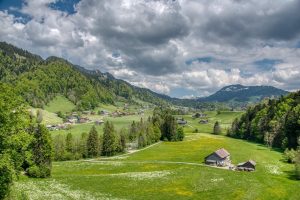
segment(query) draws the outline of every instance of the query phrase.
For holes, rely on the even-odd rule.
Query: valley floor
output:
[[[189,133],[183,142],[162,142],[146,149],[129,154],[111,158],[62,162],[54,162],[52,178],[46,179],[33,179],[22,176],[14,186],[12,199],[20,199],[26,195],[31,199],[150,199],[272,199],[299,199],[298,191],[300,186],[300,182],[293,179],[293,165],[282,162],[282,153],[267,148],[261,145],[222,136],[218,136],[205,133]],[[253,172],[242,172],[226,170],[205,166],[203,163],[205,156],[222,147],[226,148],[231,154],[233,164],[252,159],[257,162],[257,170]]]

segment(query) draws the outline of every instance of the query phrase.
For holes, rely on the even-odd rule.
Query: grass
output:
[[[25,176],[20,176],[20,180],[13,186],[12,199],[19,199],[22,193],[32,199],[152,199],[252,199],[299,199],[299,194],[295,191],[299,190],[300,182],[294,180],[291,175],[295,166],[282,162],[282,153],[265,147],[262,145],[226,137],[221,135],[214,135],[207,133],[191,133],[192,127],[185,126],[186,138],[181,142],[163,142],[141,151],[131,154],[109,159],[97,158],[98,159],[63,162],[54,162],[52,177],[47,179],[32,179]],[[257,168],[255,172],[240,172],[208,167],[203,164],[205,156],[222,147],[226,148],[231,154],[233,164],[252,159],[257,162]],[[221,114],[209,113],[209,118],[222,121],[222,124],[230,123],[233,117],[239,114],[227,113]],[[190,117],[184,116],[188,121],[190,125],[209,132],[212,128],[205,127]],[[127,119],[113,118],[115,124],[120,127],[137,118],[135,115]]]
[[[49,111],[47,112],[57,113],[59,111],[63,112],[61,113],[71,112],[75,107],[75,105],[65,97],[60,95],[57,96],[45,106],[45,110]]]
[[[42,111],[43,119],[42,123],[47,125],[50,124],[54,124],[52,125],[63,123],[63,120],[57,116],[57,114],[50,112],[46,110],[40,110]],[[30,108],[31,111],[35,114],[36,114],[38,109],[32,108]]]
[[[103,117],[103,120],[106,121],[111,121],[114,125],[115,129],[118,131],[122,128],[128,128],[129,125],[134,121],[138,121],[142,118],[141,117],[145,120],[148,118],[149,114],[146,114],[142,116],[140,115],[135,115],[119,117]],[[51,132],[53,136],[58,134],[62,134],[64,135],[68,133],[71,133],[76,137],[80,136],[83,132],[89,132],[92,127],[94,124],[92,121],[91,123],[79,124],[73,125],[71,129],[67,130],[63,130],[53,131]],[[102,134],[103,132],[103,125],[97,125],[96,128],[99,134]],[[102,118],[101,116],[97,116],[97,117],[94,116],[95,120],[97,118]]]

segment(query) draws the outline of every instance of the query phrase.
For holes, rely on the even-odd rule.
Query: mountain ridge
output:
[[[268,98],[279,97],[283,95],[286,95],[290,92],[275,87],[273,86],[260,85],[254,86],[246,86],[239,84],[232,84],[234,85],[229,85],[222,88],[213,94],[206,97],[202,97],[197,99],[197,101],[204,102],[228,102],[232,101],[241,102],[257,102],[265,98]]]

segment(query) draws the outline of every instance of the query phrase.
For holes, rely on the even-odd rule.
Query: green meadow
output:
[[[75,107],[75,105],[69,100],[66,97],[59,95],[57,96],[45,106],[45,110],[49,111],[47,112],[57,113],[59,111],[63,112],[61,113],[71,112]]]
[[[282,152],[267,148],[262,145],[232,138],[221,135],[215,135],[211,134],[213,124],[217,120],[221,122],[222,128],[226,129],[233,119],[241,114],[236,112],[223,112],[219,115],[215,112],[208,112],[209,124],[198,124],[199,119],[194,119],[189,115],[181,116],[188,121],[188,125],[184,127],[186,134],[184,141],[180,142],[161,142],[136,152],[110,158],[102,157],[95,159],[74,161],[54,162],[52,177],[47,179],[34,179],[21,175],[18,181],[14,185],[11,199],[21,199],[27,196],[31,199],[140,199],[257,199],[299,199],[299,194],[295,191],[299,190],[300,182],[295,180],[293,175],[294,165],[288,164],[283,161]],[[240,172],[205,166],[203,162],[205,157],[212,152],[223,147],[230,152],[233,165],[251,159],[257,161],[256,172]],[[133,120],[139,120],[140,116],[129,116],[117,118],[106,118],[114,123],[118,129],[128,125]],[[76,125],[71,131],[78,134],[84,131],[88,131],[92,124]],[[96,128],[101,133],[101,125]],[[197,128],[199,133],[192,133]],[[62,131],[55,131],[51,134],[59,133]]]

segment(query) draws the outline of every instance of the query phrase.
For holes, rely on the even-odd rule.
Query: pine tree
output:
[[[100,144],[98,134],[96,129],[95,126],[93,126],[90,131],[87,139],[87,151],[88,157],[96,157],[96,156],[100,155]]]
[[[103,150],[102,151],[103,155],[107,156],[111,156],[115,154],[117,149],[117,142],[114,128],[113,124],[107,121],[106,121],[104,125],[103,141],[103,145],[102,146]]]
[[[66,144],[65,142],[66,146],[66,151],[71,152],[73,152],[74,143],[74,139],[73,138],[72,133],[69,132],[66,137]]]
[[[216,121],[214,125],[213,133],[216,134],[221,134],[221,129],[220,125],[218,121]]]
[[[87,146],[88,134],[84,132],[84,133],[81,134],[80,143],[80,152],[83,158],[87,158],[88,156]]]
[[[51,136],[48,130],[44,125],[40,124],[39,123],[34,133],[34,138],[32,144],[32,161],[35,164],[28,169],[28,173],[30,176],[37,177],[48,177],[51,175],[52,161],[52,145]]]
[[[65,160],[65,148],[66,150],[65,145],[66,147],[64,137],[60,134],[59,134],[54,137],[53,145],[54,143],[54,160],[60,161]]]

